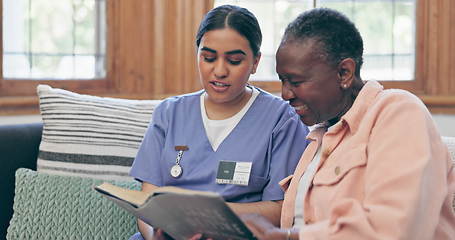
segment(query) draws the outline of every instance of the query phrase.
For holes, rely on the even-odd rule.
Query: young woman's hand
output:
[[[168,235],[161,229],[154,229],[153,240],[172,240],[172,238]]]
[[[240,217],[250,230],[257,239],[262,240],[286,240],[287,236],[287,231],[276,227],[269,221],[261,215],[253,213],[254,214],[244,214],[240,215]]]
[[[204,235],[199,233],[195,235],[189,239],[187,240],[214,240],[210,238],[205,238],[202,236]]]

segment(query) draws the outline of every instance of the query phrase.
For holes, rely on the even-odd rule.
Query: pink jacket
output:
[[[448,151],[436,129],[430,114],[421,101],[410,93],[400,90],[386,90],[377,82],[369,81],[360,92],[352,107],[330,131],[324,134],[324,130],[320,128],[313,130],[307,138],[312,141],[303,154],[293,176],[283,179],[280,183],[286,192],[282,210],[281,223],[282,228],[290,228],[293,224],[295,200],[299,180],[323,140],[321,162],[313,179],[313,185],[304,201],[304,219],[307,225],[300,228],[300,239],[306,240],[317,239],[369,240],[374,239],[407,239],[411,240],[430,239],[455,239],[455,216],[452,207],[453,194],[455,193],[455,174]]]

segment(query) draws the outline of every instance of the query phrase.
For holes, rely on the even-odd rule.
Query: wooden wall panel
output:
[[[161,60],[165,58],[165,49],[164,32],[165,26],[163,23],[166,14],[164,10],[165,8],[165,1],[154,1],[154,8],[152,12],[153,17],[153,25],[154,27],[152,32],[154,39],[154,43],[152,48],[153,60],[149,63],[152,70],[152,79],[149,80],[153,82],[153,95],[161,95],[165,93],[164,89],[164,85],[165,67],[165,62]]]
[[[415,72],[416,88],[414,92],[424,93],[424,82],[427,77],[427,67],[429,62],[428,59],[428,50],[427,46],[429,42],[428,34],[429,30],[428,24],[429,16],[428,5],[429,5],[428,1],[418,1],[416,11],[416,47],[415,51],[416,56],[415,67]]]
[[[164,26],[161,41],[164,41],[164,53],[165,74],[159,79],[155,79],[158,81],[164,81],[164,87],[163,91],[166,93],[178,92],[179,85],[181,84],[181,79],[177,78],[180,67],[178,64],[179,60],[179,54],[181,50],[181,46],[178,45],[181,36],[179,31],[181,27],[177,24],[182,21],[180,20],[182,17],[178,12],[178,3],[174,0],[167,0],[164,9],[165,15],[161,22]]]
[[[197,76],[196,60],[194,44],[194,39],[199,23],[203,16],[213,5],[213,1],[203,0],[158,0],[152,1],[136,0],[121,2],[124,19],[120,19],[120,30],[118,39],[123,42],[118,46],[121,61],[116,64],[116,71],[121,73],[116,75],[119,91],[124,93],[126,89],[133,94],[155,97],[174,95],[193,91],[200,88]]]
[[[427,71],[426,75],[425,80],[430,79],[430,81],[425,81],[425,93],[428,94],[437,91],[438,81],[438,71],[437,71],[439,63],[438,52],[438,34],[440,34],[438,27],[438,20],[439,16],[438,9],[439,11],[440,0],[432,0],[432,4],[430,1],[427,1],[427,12],[428,10],[427,18],[428,16],[427,24],[428,28],[427,29],[428,32],[425,33],[428,39],[428,42],[426,42],[426,51],[428,51],[426,55],[427,60],[426,71]]]
[[[450,33],[449,37],[450,41],[449,51],[451,55],[450,56],[450,69],[451,69],[449,77],[450,78],[449,83],[450,95],[455,96],[455,1],[451,0],[453,1],[450,1],[450,6],[448,7],[450,10],[450,19],[449,17],[450,25]]]
[[[454,40],[454,20],[455,12],[453,0],[427,0],[426,4],[428,13],[427,27],[427,31],[425,33],[427,39],[426,46],[426,53],[424,56],[426,61],[425,86],[425,95],[438,96],[446,96],[455,94],[452,87],[453,83],[455,77],[453,67],[455,63],[453,54]]]
[[[194,44],[194,37],[202,17],[213,5],[213,0],[138,0],[122,1],[112,1],[111,18],[114,26],[110,39],[114,41],[113,60],[113,92],[120,95],[130,95],[134,98],[154,98],[190,92],[200,88],[197,75],[196,60]]]
[[[450,38],[450,1],[440,1],[438,12],[439,12],[437,20],[438,24],[438,41],[437,57],[439,61],[438,68],[435,70],[438,71],[438,85],[433,87],[429,93],[430,94],[449,95],[449,90],[450,64],[450,42],[454,40]]]
[[[168,94],[176,94],[190,92],[200,88],[197,75],[195,46],[194,42],[196,33],[200,22],[203,16],[212,6],[211,1],[191,0],[168,0],[164,6],[166,13],[161,24],[165,27],[162,29],[164,38],[158,39],[156,41],[164,41],[163,45],[165,50],[164,57],[165,70],[164,79],[159,81],[164,81],[163,88],[160,92]]]
[[[422,92],[416,92],[431,110],[436,113],[451,113],[455,112],[455,52],[454,48],[455,30],[455,1],[451,0],[418,0],[419,8],[417,14],[417,36],[418,42],[416,47],[417,55],[416,76],[424,83]]]
[[[114,43],[115,48],[114,53],[114,63],[115,74],[114,78],[115,86],[115,91],[121,93],[141,94],[151,92],[153,88],[153,75],[150,67],[153,63],[152,47],[154,44],[153,32],[154,28],[152,15],[154,8],[153,1],[131,0],[129,1],[115,1],[116,5],[114,11],[115,16]]]

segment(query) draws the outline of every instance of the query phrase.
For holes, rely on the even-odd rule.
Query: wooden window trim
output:
[[[156,1],[106,1],[108,22],[107,57],[107,75],[106,79],[77,81],[70,80],[54,81],[36,81],[28,80],[11,82],[0,79],[0,115],[10,114],[38,113],[35,88],[38,83],[51,83],[53,87],[57,87],[88,94],[137,99],[155,99],[193,91],[201,88],[198,78],[194,41],[194,36],[202,16],[213,7],[213,0],[160,0]],[[455,25],[450,23],[455,21],[455,0],[417,0],[416,17],[416,61],[415,81],[381,82],[387,88],[400,88],[408,90],[419,96],[433,113],[455,113],[455,67],[455,52]],[[279,81],[250,81],[254,85],[273,93],[280,93],[281,85]],[[20,95],[10,93],[19,90]]]

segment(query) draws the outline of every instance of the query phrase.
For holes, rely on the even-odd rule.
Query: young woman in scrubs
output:
[[[246,9],[229,5],[224,5],[211,10],[202,20],[196,38],[197,55],[199,74],[203,90],[166,99],[155,109],[152,120],[129,174],[142,182],[142,191],[150,191],[159,186],[176,186],[189,189],[218,192],[237,213],[259,213],[275,224],[279,224],[283,193],[278,184],[280,180],[292,174],[307,144],[306,137],[308,130],[287,102],[260,89],[248,85],[249,76],[255,73],[261,56],[260,47],[262,36],[259,25],[254,15]],[[139,232],[131,238],[136,239],[167,239],[166,235],[158,229],[154,229],[138,219]]]

